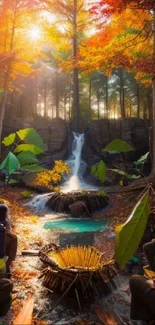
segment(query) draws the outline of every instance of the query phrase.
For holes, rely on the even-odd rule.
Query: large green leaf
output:
[[[36,177],[38,173],[39,172],[29,172],[23,176],[23,182],[27,185],[32,185],[33,187],[33,182]]]
[[[146,154],[142,156],[135,162],[134,162],[136,166],[143,166],[145,163],[150,153],[151,152],[147,152]]]
[[[114,140],[107,145],[103,150],[104,151],[112,153],[116,153],[127,152],[134,150],[133,149],[127,142],[120,139],[116,139]]]
[[[31,152],[35,154],[38,155],[43,153],[43,150],[39,147],[35,145],[31,144],[21,144],[19,145],[18,145],[14,151],[16,153],[22,152],[23,151],[28,152],[26,151]]]
[[[21,140],[25,142],[27,144],[31,144],[35,145],[40,148],[41,148],[43,152],[44,150],[44,146],[43,141],[41,137],[38,133],[37,131],[32,128],[26,128],[28,129],[23,129],[18,131],[17,134],[20,139]]]
[[[115,257],[117,262],[120,266],[122,268],[126,265],[127,261],[133,256],[141,240],[145,230],[150,212],[149,194],[148,190],[140,199],[136,205],[134,209],[126,223],[117,227],[116,228],[116,246]]]
[[[91,173],[95,175],[100,181],[104,183],[104,182],[106,178],[107,167],[104,161],[100,161],[100,163],[96,165],[92,166],[91,171]]]
[[[37,159],[35,154],[29,151],[27,152],[24,151],[20,153],[17,156],[17,158],[21,166],[29,164],[36,164],[38,163],[38,159]]]
[[[16,136],[16,135],[17,134],[13,133],[3,139],[2,143],[6,146],[9,146],[13,144],[15,140]]]
[[[140,178],[140,175],[136,176],[138,175],[130,174],[127,173],[127,172],[117,169],[107,169],[109,170],[116,173],[129,179],[136,179]]]
[[[41,171],[45,171],[46,169],[42,167],[37,164],[33,164],[31,165],[25,165],[20,168],[22,170],[27,170],[39,172]]]
[[[1,164],[0,167],[0,169],[5,169],[8,173],[10,175],[15,171],[20,168],[20,165],[18,160],[14,154],[10,152]]]

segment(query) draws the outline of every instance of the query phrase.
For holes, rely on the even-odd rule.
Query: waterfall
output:
[[[72,171],[72,175],[74,176],[78,176],[80,171],[81,164],[82,160],[81,162],[82,149],[84,144],[84,134],[81,134],[73,133],[74,139],[73,138],[72,152],[72,156],[70,160],[68,162],[69,165],[71,165]]]
[[[80,134],[73,132],[73,136],[72,151],[71,155],[67,161],[68,164],[71,169],[71,176],[69,180],[65,182],[63,186],[62,185],[62,190],[65,192],[76,190],[79,190],[80,188],[84,188],[83,184],[82,183],[82,178],[86,164],[85,163],[82,159],[82,151],[84,143],[84,134]]]
[[[69,180],[68,180],[63,184],[61,188],[63,192],[77,191],[78,190],[83,189],[92,190],[96,190],[96,187],[93,186],[86,183],[83,179],[83,175],[86,168],[86,164],[82,159],[82,151],[85,139],[84,134],[80,134],[73,132],[73,136],[72,151],[71,155],[67,161],[66,161],[68,164],[71,170],[71,174]]]

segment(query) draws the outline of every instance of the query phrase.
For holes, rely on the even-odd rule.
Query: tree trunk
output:
[[[98,89],[97,94],[97,108],[98,120],[100,120],[100,94]]]
[[[92,97],[91,99],[92,95],[92,81],[90,76],[89,81],[89,119],[91,122],[91,101]]]
[[[121,113],[121,117],[124,118],[125,118],[125,99],[124,84],[124,77],[123,72],[120,68],[119,72],[120,82],[120,101]]]
[[[106,75],[105,79],[106,78],[105,82],[106,80],[106,85],[105,83],[106,90],[105,95],[106,93],[105,102],[106,105],[105,110],[105,117],[108,118],[109,114],[109,93],[108,89],[109,91],[108,86],[108,78]]]
[[[3,124],[5,113],[6,106],[8,93],[9,84],[10,74],[10,64],[8,64],[8,66],[6,70],[6,73],[4,82],[4,86],[3,95],[1,100],[0,111],[0,156],[1,154],[1,142],[2,134]],[[15,0],[13,11],[13,15],[12,26],[11,32],[10,49],[10,53],[13,49],[13,47],[15,32],[15,24],[17,9],[17,0]],[[7,33],[6,36],[7,38]]]
[[[152,129],[152,159],[153,157],[152,162],[152,175],[154,179],[155,175],[155,75],[154,75],[152,80],[153,96],[153,110],[152,114],[153,112]],[[153,12],[153,54],[155,57],[155,9]]]
[[[130,107],[129,105],[130,113],[130,119],[132,116],[132,101],[130,96],[129,101],[130,101],[129,103]]]
[[[45,77],[44,84],[44,117],[46,120],[48,116],[47,107],[47,81]]]
[[[78,133],[80,129],[80,111],[79,94],[79,72],[77,66],[77,61],[78,43],[78,37],[77,32],[78,34],[77,27],[77,19],[78,7],[77,9],[78,0],[73,0],[74,7],[73,20],[73,66],[74,64],[73,73],[73,109],[75,113],[75,128]]]
[[[65,121],[67,118],[67,113],[66,109],[67,99],[66,87],[66,83],[65,85],[64,94],[64,117]]]
[[[148,88],[147,97],[147,102],[148,110],[149,122],[151,128],[153,118],[152,109],[153,104],[152,101],[152,87],[150,87]]]
[[[114,119],[116,119],[116,100],[114,100]]]
[[[58,71],[56,71],[56,76],[55,87],[56,101],[56,118],[59,118],[59,91],[58,76]]]
[[[138,82],[137,85],[136,90],[137,104],[137,117],[140,118],[140,88]]]

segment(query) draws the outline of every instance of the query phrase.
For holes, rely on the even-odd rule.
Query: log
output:
[[[14,319],[13,324],[14,325],[32,325],[33,308],[34,306],[34,296],[30,296],[32,297],[27,298],[24,302],[23,306],[20,311],[16,318]]]
[[[23,256],[38,256],[39,254],[39,250],[23,250],[22,253]]]

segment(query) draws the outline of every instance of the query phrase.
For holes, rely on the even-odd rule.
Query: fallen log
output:
[[[33,312],[34,304],[34,296],[31,296],[25,300],[23,304],[23,306],[20,311],[16,318],[14,319],[13,324],[14,325],[32,325]]]

